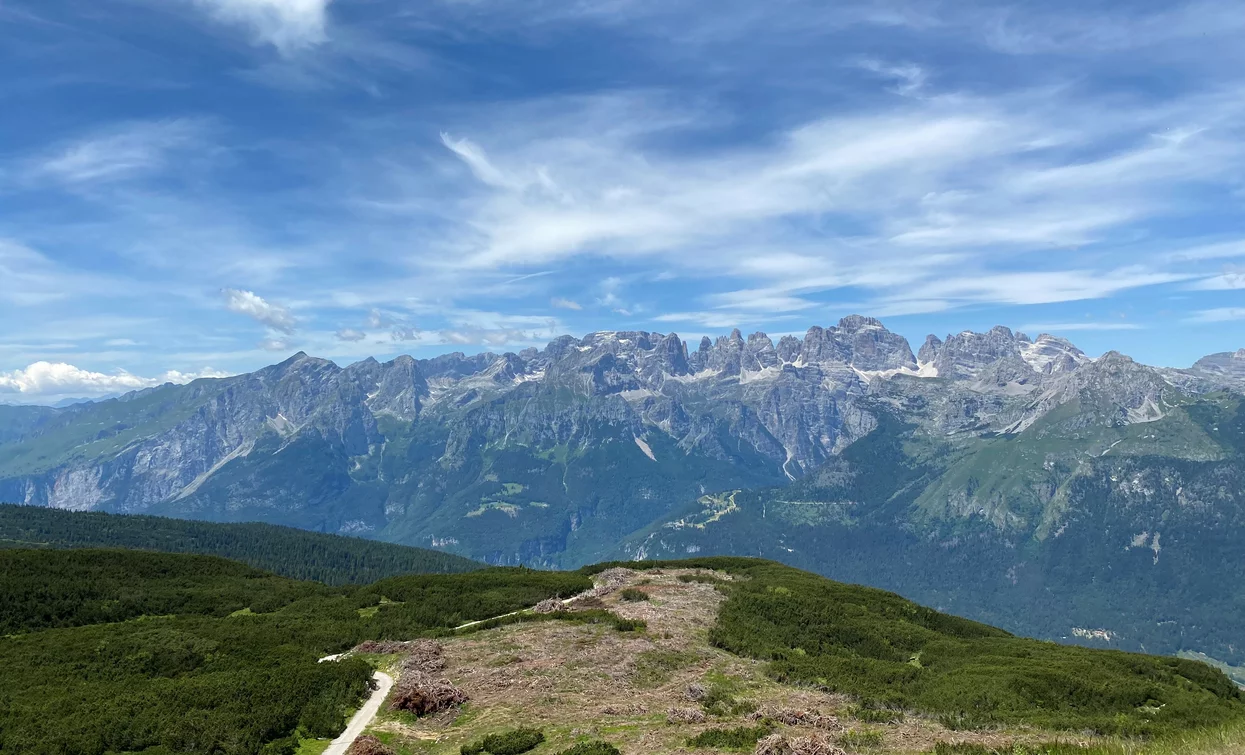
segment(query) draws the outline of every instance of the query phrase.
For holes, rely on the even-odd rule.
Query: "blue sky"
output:
[[[781,335],[857,313],[874,315],[911,340],[998,324],[1066,335],[1092,354],[1115,348],[1153,365],[1186,366],[1203,354],[1245,345],[1245,2],[928,3],[694,0],[422,0],[0,0],[0,401],[111,393],[168,379],[251,370],[300,350],[346,362],[373,355],[517,350],[560,334],[609,329],[672,331],[692,340],[738,328]]]

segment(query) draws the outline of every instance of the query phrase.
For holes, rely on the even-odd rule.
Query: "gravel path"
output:
[[[324,755],[345,755],[346,751],[350,745],[365,729],[371,722],[376,715],[391,689],[394,681],[388,674],[378,671],[372,675],[378,686],[365,703],[351,719],[344,732],[331,742],[328,748],[324,751]]]

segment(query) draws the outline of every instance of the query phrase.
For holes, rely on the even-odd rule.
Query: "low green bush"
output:
[[[902,722],[905,718],[904,711],[883,707],[879,707],[876,703],[862,702],[862,704],[853,709],[850,713],[858,720],[868,723],[895,723]]]
[[[650,597],[648,593],[642,590],[635,588],[626,588],[620,592],[620,599],[626,602],[636,602],[649,601]]]
[[[867,749],[878,748],[882,746],[884,742],[883,734],[879,731],[873,730],[852,730],[845,733],[838,738],[838,743],[842,746],[849,749]]]
[[[712,715],[719,716],[741,715],[754,712],[757,708],[756,703],[749,699],[736,697],[734,685],[726,681],[719,680],[712,683],[701,703],[706,712]]]
[[[746,750],[752,749],[757,741],[773,732],[773,725],[766,723],[751,727],[723,728],[709,729],[686,741],[689,747],[700,748]]]
[[[940,742],[935,745],[934,755],[1086,755],[1096,750],[1072,744],[1055,743],[1033,744],[1025,744],[1015,743],[1002,748],[996,748],[978,744],[960,743],[953,744]]]
[[[723,584],[725,581],[713,575],[701,574],[698,573],[694,574],[684,574],[677,577],[680,582],[685,583],[718,584]]]
[[[519,728],[504,732],[488,735],[481,739],[460,748],[461,755],[519,755],[533,749],[545,740],[542,730],[527,728]]]
[[[568,749],[562,751],[559,755],[621,755],[621,752],[613,745],[605,741],[597,740],[590,742],[580,743]]]

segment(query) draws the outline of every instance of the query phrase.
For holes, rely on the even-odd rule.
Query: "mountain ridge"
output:
[[[493,564],[567,568],[622,555],[642,533],[659,533],[663,556],[711,552],[786,556],[808,568],[882,586],[977,617],[1003,613],[1009,629],[1051,637],[1068,635],[1054,609],[1029,623],[1010,614],[1012,575],[1086,594],[1095,588],[1060,576],[1051,559],[1075,532],[1079,558],[1134,579],[1119,590],[1141,601],[1117,635],[1134,646],[1158,643],[1238,662],[1245,656],[1213,639],[1188,648],[1140,620],[1172,605],[1133,594],[1184,579],[1165,570],[1169,559],[1221,583],[1206,598],[1221,614],[1201,614],[1187,636],[1214,638],[1244,610],[1222,592],[1237,577],[1209,557],[1236,558],[1232,546],[1198,553],[1198,545],[1245,530],[1245,503],[1216,489],[1212,481],[1245,479],[1245,433],[1236,353],[1215,354],[1186,371],[1149,367],[1113,351],[1092,360],[1070,342],[1044,333],[1034,339],[1005,327],[928,338],[917,352],[875,318],[851,316],[798,337],[732,332],[692,347],[672,332],[604,331],[511,353],[365,360],[343,367],[302,352],[250,374],[154,388],[71,409],[0,408],[0,500],[71,509],[153,514],[214,521],[259,521],[441,549]],[[858,522],[867,522],[878,541],[905,544],[911,564],[902,573],[864,568],[882,552],[849,539]],[[810,503],[773,526],[729,535],[733,522],[770,509],[769,499]],[[917,571],[965,584],[989,581],[981,602],[926,582]],[[1149,577],[1129,544],[1143,532],[1160,557]],[[680,525],[706,495],[717,500],[706,520]],[[848,450],[875,446],[889,450],[861,467]],[[974,558],[970,543],[989,556],[977,572],[959,568]],[[816,541],[839,542],[837,556]],[[919,542],[953,543],[931,551]]]

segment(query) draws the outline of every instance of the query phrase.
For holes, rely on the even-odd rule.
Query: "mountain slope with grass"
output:
[[[991,744],[1071,737],[1099,742],[1122,736],[1138,742],[1217,731],[1245,722],[1245,697],[1220,671],[1196,661],[1060,646],[1017,638],[1003,631],[920,607],[893,594],[835,582],[771,562],[743,559],[709,559],[548,573],[520,568],[391,577],[366,586],[333,586],[281,577],[216,557],[117,550],[8,549],[0,552],[6,584],[0,605],[0,753],[312,753],[337,734],[368,691],[374,668],[386,670],[398,680],[370,730],[380,744],[405,753],[450,753],[477,741],[509,742],[505,732],[521,726],[541,732],[531,751],[541,755],[600,740],[628,754],[749,748],[760,738],[815,736],[852,751],[927,752],[940,742]]]
[[[1197,662],[1063,646],[1019,638],[994,628],[925,609],[890,593],[838,583],[771,562],[731,557],[676,561],[604,564],[584,570],[597,580],[592,601],[622,617],[644,622],[644,631],[619,633],[604,626],[551,621],[527,622],[439,638],[439,669],[469,700],[459,708],[421,717],[383,705],[368,734],[393,755],[452,755],[515,742],[536,755],[572,752],[671,753],[963,753],[973,755],[1131,755],[1176,753],[1226,755],[1245,744],[1245,698],[1221,673]],[[404,662],[400,648],[393,654],[369,654],[369,661],[396,674]]]

